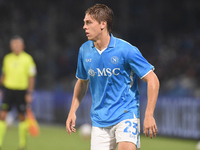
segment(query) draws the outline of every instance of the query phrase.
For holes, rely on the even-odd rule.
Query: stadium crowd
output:
[[[122,4],[120,0],[116,0],[115,5],[107,0],[106,4],[112,8],[115,13],[114,21],[113,34],[126,40],[138,47],[147,60],[156,67],[155,71],[159,78],[161,83],[161,89],[160,93],[164,95],[179,96],[191,96],[200,97],[200,62],[198,58],[200,57],[200,12],[200,1],[196,1],[184,0],[181,2],[169,0],[165,1],[154,0],[150,1],[146,0],[141,1],[131,0],[123,0]],[[2,60],[3,56],[10,51],[9,44],[10,38],[14,35],[21,35],[25,40],[26,47],[25,50],[32,55],[36,63],[38,72],[36,87],[37,89],[58,90],[72,90],[74,83],[78,52],[80,46],[86,39],[85,34],[82,28],[83,24],[84,12],[87,8],[95,3],[103,2],[97,0],[93,1],[79,0],[75,1],[71,0],[59,0],[55,1],[51,0],[46,1],[22,0],[14,1],[16,0],[0,0],[0,60]]]

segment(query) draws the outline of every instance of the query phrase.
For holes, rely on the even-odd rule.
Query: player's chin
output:
[[[87,36],[88,40],[92,40],[89,36],[88,38]]]
[[[92,40],[94,39],[90,36],[87,36],[88,40],[94,41]]]

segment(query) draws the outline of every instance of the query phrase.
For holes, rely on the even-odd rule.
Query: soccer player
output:
[[[85,14],[83,30],[84,28],[88,40],[80,48],[76,76],[78,79],[75,86],[71,107],[66,123],[66,129],[69,134],[76,131],[75,126],[76,112],[87,90],[89,84],[92,97],[91,118],[92,122],[91,145],[91,150],[115,150],[117,146],[119,150],[136,150],[136,148],[140,148],[140,132],[139,95],[137,83],[138,77],[147,82],[147,95],[148,99],[143,127],[143,131],[146,136],[150,135],[150,139],[157,134],[157,128],[155,120],[153,116],[159,89],[159,80],[153,71],[154,67],[143,57],[138,48],[125,41],[115,37],[111,33],[113,18],[113,13],[110,8],[103,4],[97,4],[87,10]]]
[[[10,47],[12,51],[12,52],[6,55],[3,60],[1,83],[4,87],[4,93],[0,114],[0,147],[2,147],[3,138],[6,130],[6,125],[5,121],[7,113],[11,110],[12,106],[16,105],[17,111],[18,111],[19,127],[19,148],[20,150],[24,150],[25,149],[26,141],[28,130],[28,123],[25,119],[26,105],[31,103],[32,101],[32,96],[34,88],[35,77],[36,73],[36,66],[32,57],[24,51],[24,40],[19,36],[14,36],[10,41]]]

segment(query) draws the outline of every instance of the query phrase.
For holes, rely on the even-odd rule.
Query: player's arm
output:
[[[142,78],[146,83],[147,81],[147,105],[145,114],[143,130],[145,135],[148,137],[148,132],[150,136],[150,138],[151,138],[155,137],[157,133],[157,128],[155,120],[153,116],[155,107],[156,105],[159,89],[159,81],[156,75],[153,71],[150,71],[146,76]]]
[[[0,79],[0,96],[1,98],[0,99],[2,99],[2,87],[4,86],[5,72],[5,58],[4,56],[2,68],[2,73]]]
[[[0,78],[0,99],[2,99],[2,91],[3,83],[5,76],[3,73]]]
[[[29,80],[28,83],[29,81],[28,86],[27,92],[25,97],[26,99],[27,104],[30,104],[31,103],[33,98],[32,95],[34,90],[35,82],[35,76],[31,76],[30,78],[29,76]]]
[[[87,91],[88,87],[89,80],[84,80],[78,79],[75,86],[74,91],[71,107],[66,123],[66,129],[69,135],[70,134],[72,133],[70,132],[74,132],[76,131],[74,127],[75,127],[76,113],[77,110],[81,102]]]
[[[6,75],[2,74],[0,80],[0,85],[3,85],[4,80],[5,76]]]

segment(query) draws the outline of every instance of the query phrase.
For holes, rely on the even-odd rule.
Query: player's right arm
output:
[[[0,80],[0,84],[3,85],[3,83],[5,76],[6,75],[2,74]]]
[[[87,91],[88,87],[89,80],[84,80],[78,79],[75,85],[73,97],[70,111],[68,115],[68,117],[66,123],[66,129],[69,135],[72,133],[70,132],[74,132],[76,131],[74,127],[75,127],[76,116],[76,112],[81,102]]]

